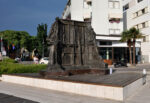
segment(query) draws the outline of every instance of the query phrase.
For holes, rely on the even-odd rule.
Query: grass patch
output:
[[[46,69],[46,66],[48,65],[40,65],[42,64],[36,65],[38,64],[29,65],[19,64],[15,62],[17,61],[10,59],[5,59],[1,62],[0,63],[0,74],[6,74],[21,73],[37,73],[41,70]]]

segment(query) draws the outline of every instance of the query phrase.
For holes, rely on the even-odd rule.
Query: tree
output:
[[[127,30],[123,32],[122,31],[121,40],[119,41],[123,42],[127,42],[127,44],[129,48],[130,62],[131,65],[132,63],[132,47],[131,49],[132,43],[129,31]]]
[[[138,39],[143,38],[142,33],[138,30],[140,29],[132,28],[130,30],[129,28],[129,33],[131,38],[133,42],[133,65],[137,64],[136,63],[135,57],[136,53],[136,47],[135,49],[136,39]]]
[[[37,36],[38,44],[38,48],[37,48],[40,54],[40,56],[41,54],[43,58],[45,55],[46,50],[47,52],[47,40],[46,42],[47,34],[47,24],[39,24],[37,28]]]
[[[14,44],[15,46],[20,45],[20,47],[26,47],[26,49],[28,45],[27,45],[29,41],[30,37],[30,36],[27,32],[23,31],[15,31],[11,30],[8,30],[0,32],[2,35],[1,35],[5,41],[6,41],[7,45],[11,45]]]
[[[36,37],[28,35],[30,34],[25,31],[19,31],[7,30],[5,31],[1,31],[0,34],[1,34],[0,36],[3,37],[3,42],[4,46],[8,52],[16,52],[14,51],[16,50],[18,51],[22,48],[24,47],[25,48],[29,51],[31,52],[35,47],[34,47],[36,44],[37,40],[35,39]],[[14,50],[12,50],[12,45],[16,46],[15,47],[15,50]]]
[[[123,42],[127,42],[128,48],[129,46],[130,60],[130,64],[132,64],[132,51],[131,47],[133,44],[133,65],[135,65],[136,61],[135,62],[136,48],[135,50],[136,39],[138,39],[143,38],[142,33],[140,33],[139,29],[134,28],[130,28],[130,29],[123,32],[122,31],[121,41]]]
[[[27,50],[29,50],[31,52],[36,48],[38,47],[38,40],[36,36],[30,36],[29,42],[31,43],[28,43],[28,47]]]

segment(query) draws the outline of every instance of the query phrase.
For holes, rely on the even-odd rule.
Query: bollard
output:
[[[146,75],[147,74],[146,69],[143,69],[143,75]]]
[[[111,67],[109,70],[109,71],[110,76],[113,72],[113,69]]]
[[[146,69],[143,69],[143,85],[147,84],[146,83],[146,76],[147,74]]]

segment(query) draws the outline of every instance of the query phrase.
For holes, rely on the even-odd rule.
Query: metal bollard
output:
[[[113,69],[111,67],[109,70],[109,71],[110,76],[113,72]]]

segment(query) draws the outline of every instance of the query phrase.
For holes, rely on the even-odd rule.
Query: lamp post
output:
[[[3,50],[3,45],[2,36],[1,38],[1,54]]]
[[[42,41],[43,46],[41,47],[43,47],[42,50],[43,48],[42,53],[42,57],[44,57],[44,37],[43,39],[43,43]]]

